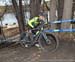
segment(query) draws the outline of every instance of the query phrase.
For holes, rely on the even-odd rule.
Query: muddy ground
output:
[[[60,44],[58,48],[55,52],[51,53],[50,52],[46,53],[42,51],[36,47],[28,48],[23,48],[19,45],[17,45],[11,46],[11,45],[7,47],[0,48],[0,62],[75,62],[75,42],[73,41],[66,41],[60,40]]]

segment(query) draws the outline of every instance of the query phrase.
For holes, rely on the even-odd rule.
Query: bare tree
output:
[[[61,20],[63,15],[63,11],[64,5],[64,0],[58,0],[58,8],[57,6],[58,12],[58,20]]]
[[[30,8],[31,18],[35,16],[39,16],[38,15],[40,11],[40,8],[41,0],[30,0]]]
[[[24,32],[25,29],[24,24],[24,17],[22,5],[22,0],[19,0],[19,7],[17,4],[16,0],[12,0],[13,6],[15,10],[16,14],[17,22],[18,20],[20,34]]]
[[[64,6],[63,15],[63,19],[71,19],[72,15],[72,6],[73,0],[64,0]],[[62,28],[70,28],[70,23],[62,23]]]
[[[50,3],[50,19],[51,21],[55,21],[56,19],[56,0],[51,0]],[[55,27],[56,26],[52,24],[51,27],[51,29],[54,29]]]
[[[64,4],[64,0],[58,0],[58,2],[56,3],[58,3],[57,7],[58,13],[58,20],[62,20],[63,12]],[[60,24],[57,24],[57,28],[59,28],[60,30],[61,26],[61,22]]]
[[[73,20],[75,16],[74,11],[75,13],[75,0],[73,0],[73,4],[72,11],[72,18]],[[72,22],[72,28],[75,28],[75,22]]]

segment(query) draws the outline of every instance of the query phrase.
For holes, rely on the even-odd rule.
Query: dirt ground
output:
[[[62,41],[64,40],[60,41],[60,44],[58,48],[55,52],[51,53],[50,52],[46,53],[42,51],[36,47],[28,48],[23,48],[19,45],[17,45],[6,47],[0,49],[0,62],[75,62],[75,42],[73,41]]]

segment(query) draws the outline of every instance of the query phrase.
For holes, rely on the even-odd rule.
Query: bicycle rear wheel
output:
[[[50,51],[51,52],[55,51],[58,47],[59,46],[59,42],[57,37],[52,34],[46,33],[46,35],[50,42],[47,42],[42,35],[39,37],[39,43],[42,50],[46,52]]]

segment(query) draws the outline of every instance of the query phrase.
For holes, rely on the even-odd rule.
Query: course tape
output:
[[[75,32],[75,29],[56,29],[52,30],[44,30],[44,32],[52,32],[50,33],[55,32]]]
[[[63,20],[53,21],[49,22],[50,24],[61,23],[71,22],[75,22],[74,18],[73,20]]]

